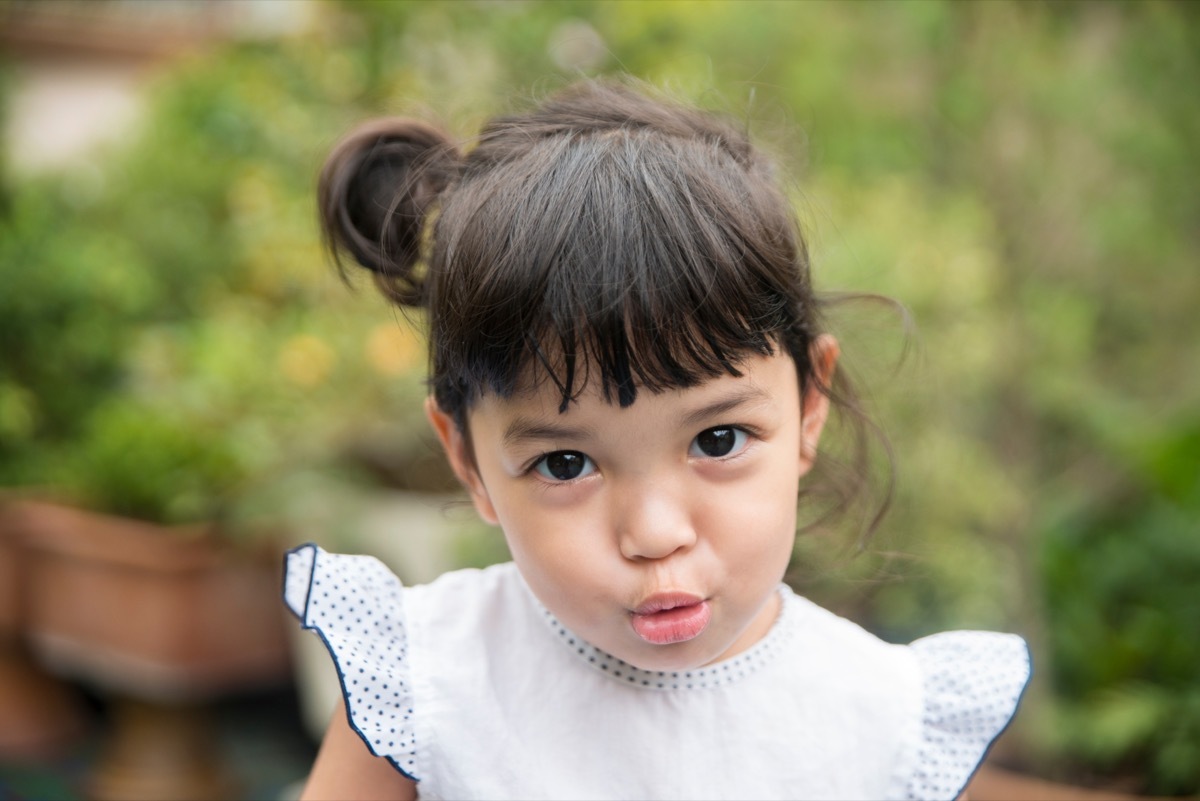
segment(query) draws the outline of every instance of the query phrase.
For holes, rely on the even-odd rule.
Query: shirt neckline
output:
[[[687,671],[658,671],[639,668],[601,650],[575,634],[564,625],[530,593],[542,617],[555,637],[581,663],[619,683],[645,690],[675,692],[707,689],[735,683],[765,666],[782,650],[782,646],[791,636],[797,614],[794,594],[786,584],[781,584],[778,589],[781,600],[779,613],[767,634],[750,648],[731,658],[703,667]]]

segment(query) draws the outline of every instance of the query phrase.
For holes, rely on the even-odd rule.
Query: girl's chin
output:
[[[722,661],[724,650],[715,651],[705,637],[699,636],[685,641],[658,645],[638,640],[612,654],[633,667],[648,671],[678,672],[696,670],[718,662]]]

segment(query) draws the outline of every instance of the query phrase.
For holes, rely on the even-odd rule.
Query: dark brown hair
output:
[[[430,328],[430,384],[437,404],[465,430],[467,409],[484,391],[509,398],[529,376],[556,384],[564,411],[590,380],[597,380],[605,398],[628,407],[639,392],[685,388],[724,373],[739,375],[738,362],[748,354],[770,355],[781,347],[796,363],[802,391],[819,382],[809,353],[821,330],[820,303],[811,286],[807,251],[792,209],[774,179],[773,168],[736,126],[716,115],[658,98],[622,83],[590,80],[574,84],[525,114],[497,118],[488,123],[465,156],[450,137],[423,122],[400,118],[375,121],[358,128],[337,146],[320,174],[319,201],[325,240],[335,259],[343,251],[374,273],[381,288],[396,304],[426,309]],[[868,424],[839,370],[833,386],[820,386],[840,409]],[[860,425],[856,459],[865,468],[865,439]]]

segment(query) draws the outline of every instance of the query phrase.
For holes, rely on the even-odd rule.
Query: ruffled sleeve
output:
[[[408,663],[403,588],[398,578],[375,557],[331,554],[310,543],[288,552],[285,564],[284,601],[305,628],[314,631],[324,643],[334,661],[345,698],[350,726],[362,738],[373,755],[386,757],[403,775],[415,780],[417,749],[413,723],[413,695]]]
[[[960,795],[983,760],[992,743],[1004,730],[1012,718],[1031,674],[1031,660],[1026,642],[1018,636],[988,632],[959,631],[938,634],[915,641],[911,646],[917,661],[923,693],[923,715],[915,751],[915,768],[909,775],[904,797],[908,799],[955,799]]]

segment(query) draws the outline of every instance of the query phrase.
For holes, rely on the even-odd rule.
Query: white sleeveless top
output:
[[[886,643],[781,586],[781,614],[766,638],[734,658],[689,672],[642,671],[596,649],[567,630],[535,599],[513,564],[448,573],[427,586],[406,587],[374,557],[329,554],[311,544],[288,553],[284,598],[304,626],[320,635],[337,665],[351,725],[373,752],[416,781],[421,799],[748,799],[953,799],[962,791],[993,740],[1008,724],[1030,675],[1029,650],[1017,635],[962,631],[933,635],[903,647]]]

